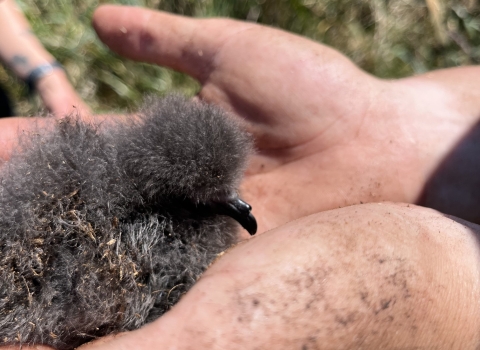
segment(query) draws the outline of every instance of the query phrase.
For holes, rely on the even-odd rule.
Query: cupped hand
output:
[[[194,19],[138,8],[106,5],[99,8],[94,15],[93,23],[100,37],[112,50],[132,59],[167,66],[191,75],[201,83],[200,98],[221,105],[242,119],[255,138],[257,151],[242,187],[244,197],[253,205],[261,232],[311,213],[352,204],[388,200],[412,203],[422,201],[433,207],[437,206],[468,219],[480,221],[480,211],[476,210],[480,195],[466,197],[457,189],[448,187],[448,181],[430,181],[434,173],[458,142],[480,119],[480,89],[477,83],[480,66],[434,72],[426,75],[395,81],[383,81],[367,75],[341,54],[328,47],[276,29],[225,19]],[[475,183],[466,192],[475,190],[478,176],[465,161],[459,166],[468,180]],[[475,143],[471,153],[480,153],[480,146]]]
[[[445,211],[462,209],[460,215],[474,221],[480,219],[474,209],[478,199],[458,195],[459,191],[448,186],[448,177],[436,176],[449,158],[475,128],[480,115],[480,92],[476,85],[480,67],[469,67],[440,71],[397,81],[385,81],[369,76],[336,51],[317,43],[271,28],[223,19],[193,19],[142,9],[108,5],[100,7],[94,15],[94,25],[101,38],[110,48],[130,58],[166,66],[182,71],[198,79],[203,86],[198,97],[222,106],[241,119],[254,136],[257,148],[242,186],[243,195],[253,206],[262,231],[277,229],[235,248],[209,270],[199,282],[169,314],[141,329],[108,341],[87,345],[98,349],[157,348],[200,349],[229,348],[279,348],[270,344],[287,344],[282,348],[315,348],[315,342],[344,333],[331,331],[336,327],[351,335],[351,326],[359,330],[369,342],[365,348],[386,348],[385,344],[424,346],[454,344],[460,349],[472,347],[479,321],[472,305],[478,301],[478,254],[469,228],[418,208],[408,215],[393,208],[378,210],[373,204],[323,213],[279,227],[286,222],[317,212],[357,203],[390,200],[408,202],[422,201],[433,206],[445,206]],[[466,161],[455,167],[465,176],[465,184],[475,183],[475,174]],[[479,143],[472,141],[461,155],[468,159],[480,151]],[[302,311],[302,318],[291,319],[288,309],[294,313]],[[405,275],[400,284],[395,276],[400,272]],[[458,324],[475,326],[457,329]],[[446,302],[443,297],[460,297]],[[392,213],[393,221],[386,219]]]
[[[406,204],[372,203],[327,211],[299,219],[239,244],[219,258],[172,310],[157,320],[135,331],[109,336],[84,345],[79,350],[175,350],[330,349],[414,349],[477,350],[480,343],[480,251],[478,244],[480,227],[462,220],[450,218],[433,210]],[[1,350],[19,350],[14,347]]]
[[[417,349],[474,350],[480,343],[480,275],[478,237],[480,231],[477,225],[452,220],[433,210],[413,206],[388,204],[366,204],[323,212],[297,220],[240,244],[222,257],[206,272],[188,294],[166,315],[138,330],[84,345],[80,350],[142,350],[165,349],[187,350],[318,349]]]

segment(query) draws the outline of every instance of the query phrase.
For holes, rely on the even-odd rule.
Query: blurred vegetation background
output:
[[[480,63],[480,2],[476,0],[118,0],[107,2],[154,8],[196,17],[223,16],[256,22],[285,29],[337,48],[365,70],[379,77],[388,78],[402,77],[440,68]],[[129,61],[110,52],[96,37],[90,23],[94,8],[107,1],[91,0],[16,0],[30,21],[34,31],[46,47],[66,68],[72,82],[81,95],[96,112],[104,112],[134,109],[141,102],[143,93],[163,94],[174,89],[193,95],[199,88],[198,83],[183,75],[160,67]],[[28,98],[26,87],[6,69],[0,66],[0,85],[8,88],[8,94],[14,100],[16,115],[32,115],[38,113],[41,105],[37,99]]]

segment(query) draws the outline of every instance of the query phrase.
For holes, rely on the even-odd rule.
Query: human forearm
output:
[[[32,32],[30,26],[20,10],[13,0],[4,0],[0,5],[0,59],[4,62],[22,79],[26,79],[32,70],[40,65],[50,63],[54,61],[53,56],[46,51]]]
[[[77,94],[71,85],[67,76],[61,66],[51,66],[55,59],[42,45],[38,39],[32,32],[29,24],[13,0],[5,0],[0,3],[0,60],[9,66],[19,78],[25,80],[37,91],[48,110],[60,117],[73,111],[88,112],[88,108]]]

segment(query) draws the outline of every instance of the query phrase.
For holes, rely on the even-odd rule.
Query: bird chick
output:
[[[237,197],[237,191],[251,147],[250,137],[234,121],[217,108],[201,103],[192,103],[178,95],[160,99],[149,98],[138,118],[111,128],[100,128],[72,117],[57,122],[54,131],[32,133],[0,171],[0,344],[45,344],[60,350],[74,348],[93,339],[112,333],[136,329],[162,315],[188,290],[217,255],[236,242],[238,227],[232,217],[253,234],[257,227],[248,205]]]

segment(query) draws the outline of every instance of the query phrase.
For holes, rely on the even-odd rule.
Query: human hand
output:
[[[353,206],[315,214],[295,221],[240,244],[219,258],[172,310],[158,320],[132,332],[106,337],[85,345],[79,350],[130,350],[174,349],[178,350],[253,349],[403,349],[474,350],[480,343],[480,250],[478,246],[480,227],[457,219],[453,220],[433,210],[405,204],[401,205],[384,203]],[[1,350],[19,350],[14,347]]]
[[[187,295],[166,315],[138,330],[87,344],[80,350],[221,349],[372,349],[476,349],[480,343],[478,328],[480,324],[480,251],[478,244],[479,226],[451,219],[433,210],[409,205],[367,204],[323,212],[295,221],[238,245],[214,263]]]
[[[244,188],[245,196],[254,204],[264,230],[310,212],[363,199],[416,198],[430,175],[460,136],[474,124],[478,106],[474,100],[475,91],[466,88],[476,68],[434,73],[430,75],[393,82],[380,81],[363,73],[335,51],[291,35],[266,28],[224,20],[194,20],[135,9],[128,9],[128,17],[137,18],[133,24],[127,17],[108,18],[123,9],[107,7],[97,13],[95,18],[100,34],[118,43],[122,40],[131,45],[131,57],[174,67],[197,77],[204,85],[200,97],[223,105],[246,120],[257,141],[259,152],[253,159]],[[248,301],[259,293],[276,301],[286,297],[276,295],[279,277],[292,276],[292,266],[306,272],[324,250],[331,238],[337,235],[342,243],[320,262],[320,267],[337,262],[340,266],[331,286],[337,303],[332,311],[358,310],[358,298],[359,275],[371,276],[372,304],[384,306],[378,275],[391,278],[396,270],[395,264],[379,271],[352,249],[344,250],[347,243],[370,222],[378,226],[361,234],[356,242],[371,242],[371,252],[400,252],[397,260],[412,258],[410,270],[419,263],[421,278],[406,279],[418,293],[416,298],[395,302],[397,308],[378,322],[378,332],[388,338],[370,336],[369,341],[399,341],[402,346],[408,339],[427,346],[459,344],[458,348],[466,349],[474,346],[461,340],[478,340],[469,329],[456,329],[452,321],[456,317],[477,330],[478,316],[469,314],[478,299],[477,272],[478,251],[462,225],[449,226],[450,221],[434,215],[427,221],[423,215],[402,217],[396,210],[389,211],[396,218],[403,217],[399,230],[399,221],[387,222],[381,220],[388,213],[371,211],[373,207],[369,205],[357,215],[350,215],[354,207],[316,215],[329,215],[327,228],[311,226],[312,231],[290,225],[280,228],[235,249],[226,258],[228,268],[212,268],[174,310],[156,322],[102,346],[118,349],[129,347],[167,348],[188,335],[198,350],[216,340],[213,329],[226,336],[217,343],[240,344],[239,348],[246,349],[265,344],[304,345],[300,343],[311,330],[308,326],[320,324],[327,331],[332,329],[332,321],[342,324],[350,322],[349,317],[336,319],[334,313],[309,315],[301,319],[305,328],[288,329],[293,323],[279,320],[284,308],[272,318],[260,316],[257,329],[269,330],[260,334],[238,326],[235,317],[241,310],[231,302],[244,291]],[[390,327],[385,321],[408,308],[426,329],[402,328],[396,334],[388,334]],[[437,236],[431,227],[441,228],[440,238],[448,236],[445,241],[425,250]],[[445,80],[450,75],[459,76],[456,93]],[[412,224],[427,233],[423,240],[407,228]],[[288,300],[300,297],[304,303],[313,295],[295,293]],[[429,294],[433,280],[442,292]],[[264,42],[272,43],[267,52],[258,49]],[[457,296],[461,299],[446,302],[442,295]],[[187,43],[175,44],[175,38],[186,36]],[[471,295],[465,295],[464,285],[471,285]],[[438,338],[431,333],[436,329],[444,337]],[[461,311],[449,309],[450,305],[461,306]],[[360,321],[373,321],[361,313]],[[450,264],[439,263],[446,255]],[[403,327],[412,326],[412,321],[404,321]],[[310,219],[306,218],[296,223],[308,224]],[[236,334],[240,343],[230,343]],[[393,250],[391,239],[400,245]],[[340,303],[353,301],[351,308]],[[259,70],[247,70],[253,63]],[[219,35],[207,37],[220,28]],[[239,283],[244,279],[254,287]],[[242,337],[243,331],[255,339]],[[244,50],[234,51],[237,43]],[[154,22],[163,26],[154,30]],[[229,32],[225,25],[237,28]],[[462,270],[462,279],[454,274]],[[282,61],[268,61],[272,56]],[[295,63],[303,58],[301,68]],[[365,325],[353,322],[350,327]],[[151,20],[143,23],[142,15]],[[386,242],[377,242],[384,235]],[[425,300],[432,301],[425,308]],[[179,344],[187,348],[192,344]]]
[[[56,121],[53,115],[45,117],[18,117],[0,118],[0,168],[4,162],[9,160],[12,153],[18,146],[18,141],[23,137],[28,137],[29,134],[33,132],[46,131],[50,128],[54,128]],[[78,116],[88,123],[92,123],[101,127],[100,128],[108,128],[117,123],[131,119],[132,116],[128,115],[104,114],[93,114],[85,113],[81,114],[79,110],[75,109],[72,113],[78,113]],[[22,144],[26,145],[29,143],[24,143]]]
[[[9,159],[13,149],[16,147],[19,139],[24,133],[33,130],[36,126],[46,127],[51,118],[38,118],[16,117],[12,117],[8,118],[0,118],[0,167],[3,162]]]
[[[243,120],[254,136],[258,152],[253,158],[242,188],[245,199],[252,204],[262,232],[311,213],[352,204],[386,200],[424,203],[472,220],[480,221],[479,203],[480,195],[472,196],[471,191],[480,191],[480,176],[468,161],[454,166],[464,178],[458,181],[431,181],[433,175],[458,142],[477,122],[480,116],[480,95],[476,75],[480,75],[480,67],[468,67],[435,72],[416,77],[394,81],[379,80],[361,71],[341,54],[325,46],[276,29],[224,19],[193,19],[143,9],[106,5],[95,12],[93,23],[101,39],[113,50],[132,59],[164,65],[186,73],[199,80],[202,85],[199,97],[227,108]],[[473,142],[468,149],[469,154],[479,154],[479,142]],[[465,186],[464,192],[459,190],[459,181]]]
[[[26,80],[36,68],[53,63],[55,59],[45,49],[37,38],[32,32],[28,22],[21,11],[16,5],[15,0],[6,0],[0,3],[0,59],[10,66],[10,67],[20,79]],[[51,72],[38,78],[34,83],[36,92],[38,92],[47,110],[58,117],[62,117],[73,112],[78,113],[89,113],[89,108],[76,92],[69,81],[64,71],[55,67]]]
[[[39,95],[48,111],[57,117],[60,118],[70,114],[78,114],[83,115],[91,113],[89,108],[76,92],[69,81],[65,72],[60,69],[55,69],[52,73],[39,79],[36,85],[36,91]]]

